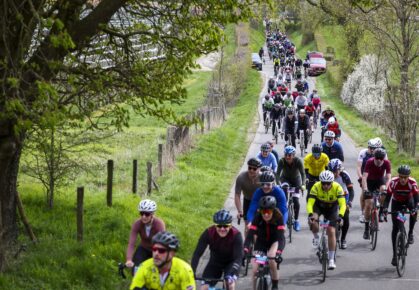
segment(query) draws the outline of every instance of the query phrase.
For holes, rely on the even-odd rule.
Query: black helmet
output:
[[[314,144],[312,147],[312,152],[313,154],[318,153],[319,155],[322,151],[322,146],[321,146],[318,144]]]
[[[377,159],[384,159],[386,155],[386,151],[385,150],[381,148],[376,148],[378,149],[375,149],[374,153],[374,157]]]
[[[272,168],[269,166],[265,165],[261,167],[260,170],[261,173],[266,172],[272,172]]]
[[[259,168],[263,165],[262,164],[260,160],[256,158],[252,157],[254,158],[250,158],[247,163],[247,165],[252,166]]]
[[[409,176],[411,174],[411,170],[409,165],[400,165],[398,169],[398,174],[406,176]]]
[[[262,209],[272,209],[276,208],[276,198],[273,196],[267,195],[269,196],[263,196],[259,201],[259,208]]]
[[[266,171],[262,173],[260,177],[260,183],[269,183],[275,181],[275,176],[273,172],[271,171]]]
[[[310,100],[310,102],[308,102],[308,106],[311,106],[309,107],[313,106],[313,104]]]
[[[177,250],[179,246],[179,242],[175,235],[171,233],[166,231],[161,231],[163,232],[158,232],[157,234],[153,236],[152,240],[152,244],[156,244],[156,243],[164,245],[164,246],[173,250]]]
[[[290,109],[287,109],[287,115],[291,115],[294,114],[294,110],[292,108],[288,108]]]
[[[265,143],[261,145],[261,151],[270,151],[271,147],[271,145],[267,143]]]
[[[223,209],[221,210],[220,210],[213,215],[213,220],[215,224],[220,224],[224,225],[227,224],[231,224],[233,218],[229,211]]]

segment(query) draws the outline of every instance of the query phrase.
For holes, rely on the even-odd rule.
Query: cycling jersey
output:
[[[317,159],[314,157],[312,153],[309,154],[304,157],[304,168],[309,171],[307,172],[312,176],[318,177],[322,171],[324,171],[327,166],[328,166],[329,160],[328,156],[324,153],[321,153],[320,157]]]
[[[367,181],[368,180],[378,180],[383,178],[385,174],[390,174],[391,172],[391,165],[389,160],[383,160],[383,164],[380,166],[376,166],[374,162],[374,157],[371,158],[367,160],[365,167],[365,171],[363,172],[368,173]]]
[[[324,130],[329,131],[331,131],[335,133],[335,137],[338,138],[341,136],[341,131],[339,127],[338,122],[336,122],[333,124],[327,123],[326,125],[326,129]]]
[[[284,218],[284,220],[288,220],[288,212],[286,199],[284,191],[278,186],[273,186],[272,191],[268,193],[264,193],[262,189],[261,188],[257,189],[253,195],[253,196],[247,215],[247,221],[248,221],[252,222],[258,207],[259,201],[263,196],[273,196],[276,198],[277,206]]]
[[[333,182],[329,190],[325,192],[322,187],[322,183],[320,181],[315,183],[311,189],[308,200],[307,207],[307,213],[312,215],[313,211],[313,207],[315,203],[319,203],[323,205],[328,205],[333,206],[331,205],[339,203],[339,215],[344,216],[346,209],[346,203],[343,190],[341,186],[337,182]]]
[[[278,168],[277,173],[280,178],[280,179],[287,180],[294,180],[298,178],[299,177],[301,177],[302,184],[305,184],[305,177],[306,179],[303,162],[299,157],[294,157],[293,161],[290,165],[285,159],[286,158],[281,158],[279,162],[278,163]]]
[[[270,100],[263,99],[262,104],[263,109],[265,110],[269,110],[269,111],[273,108],[274,102],[272,98],[268,99]]]
[[[195,290],[196,286],[194,278],[194,274],[192,270],[191,266],[184,261],[176,257],[173,257],[171,265],[170,271],[165,279],[164,278],[162,283],[160,275],[158,268],[155,266],[152,258],[145,261],[141,266],[134,277],[129,290],[133,290],[136,288],[140,288],[144,287],[150,290]]]
[[[331,146],[328,146],[326,142],[322,142],[322,148],[324,154],[328,155],[328,156],[330,160],[336,158],[344,162],[343,148],[342,147],[340,143],[334,140]]]
[[[254,180],[251,179],[247,171],[244,172],[240,173],[236,179],[235,190],[235,194],[240,196],[242,192],[243,193],[244,199],[251,200],[252,197],[254,192],[259,188],[259,177]]]
[[[254,242],[254,238],[257,237],[254,247],[254,251],[261,251],[266,253],[269,249],[273,243],[278,242],[278,250],[283,251],[285,244],[284,229],[285,231],[284,218],[280,215],[275,218],[275,212],[270,222],[266,222],[259,213],[252,222],[245,240],[244,247],[249,248],[251,243]]]
[[[339,175],[336,177],[334,181],[340,184],[344,192],[345,196],[346,202],[352,202],[354,197],[353,185],[350,177],[347,171],[341,171]]]
[[[267,157],[263,157],[261,151],[257,156],[257,158],[261,161],[264,166],[268,166],[271,167],[273,172],[276,172],[277,170],[277,161],[273,153],[269,153]]]
[[[365,169],[365,165],[368,159],[371,159],[369,158],[373,157],[373,153],[369,153],[368,149],[364,149],[362,150],[361,150],[358,157],[358,161],[362,162],[361,169],[361,173],[363,173]]]
[[[401,185],[399,177],[396,177],[391,180],[388,190],[387,188],[387,198],[389,201],[392,196],[394,201],[395,200],[399,202],[404,202],[408,201],[413,198],[414,200],[415,198],[415,204],[419,203],[418,202],[419,196],[419,192],[416,180],[411,177],[409,177],[406,184],[405,185]]]
[[[319,106],[320,102],[320,98],[317,96],[316,98],[316,96],[312,98],[312,102],[314,106],[315,107],[317,108]]]

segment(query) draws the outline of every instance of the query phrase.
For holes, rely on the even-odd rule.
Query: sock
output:
[[[334,259],[335,255],[335,251],[329,251],[328,255],[329,254],[328,258],[329,256],[329,260]]]
[[[369,229],[369,224],[367,221],[365,224],[365,230],[368,231]]]
[[[278,281],[280,280],[272,280],[272,287],[278,287]]]

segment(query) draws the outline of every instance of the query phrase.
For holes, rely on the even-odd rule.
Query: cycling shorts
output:
[[[313,207],[313,212],[318,214],[319,218],[322,214],[324,218],[330,221],[330,226],[336,227],[336,222],[338,218],[338,203],[335,203],[329,204],[321,202],[317,199]]]

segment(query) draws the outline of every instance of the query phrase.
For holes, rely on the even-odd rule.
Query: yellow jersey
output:
[[[151,258],[143,262],[133,279],[129,290],[133,290],[137,287],[141,290],[143,286],[149,290],[196,290],[196,286],[193,271],[190,265],[184,261],[176,257],[173,257],[170,271],[165,279],[161,278],[158,269],[154,264],[153,259]]]
[[[328,166],[329,160],[328,156],[324,153],[321,153],[319,159],[315,159],[312,153],[309,154],[304,157],[304,168],[308,170],[308,172],[310,175],[318,177],[322,171],[324,171],[327,166]]]
[[[307,213],[309,214],[313,213],[313,207],[316,202],[330,204],[339,203],[339,215],[344,216],[346,209],[346,202],[343,189],[340,184],[336,182],[332,182],[332,185],[328,191],[323,191],[321,181],[315,183],[311,189],[308,200],[307,205]]]

